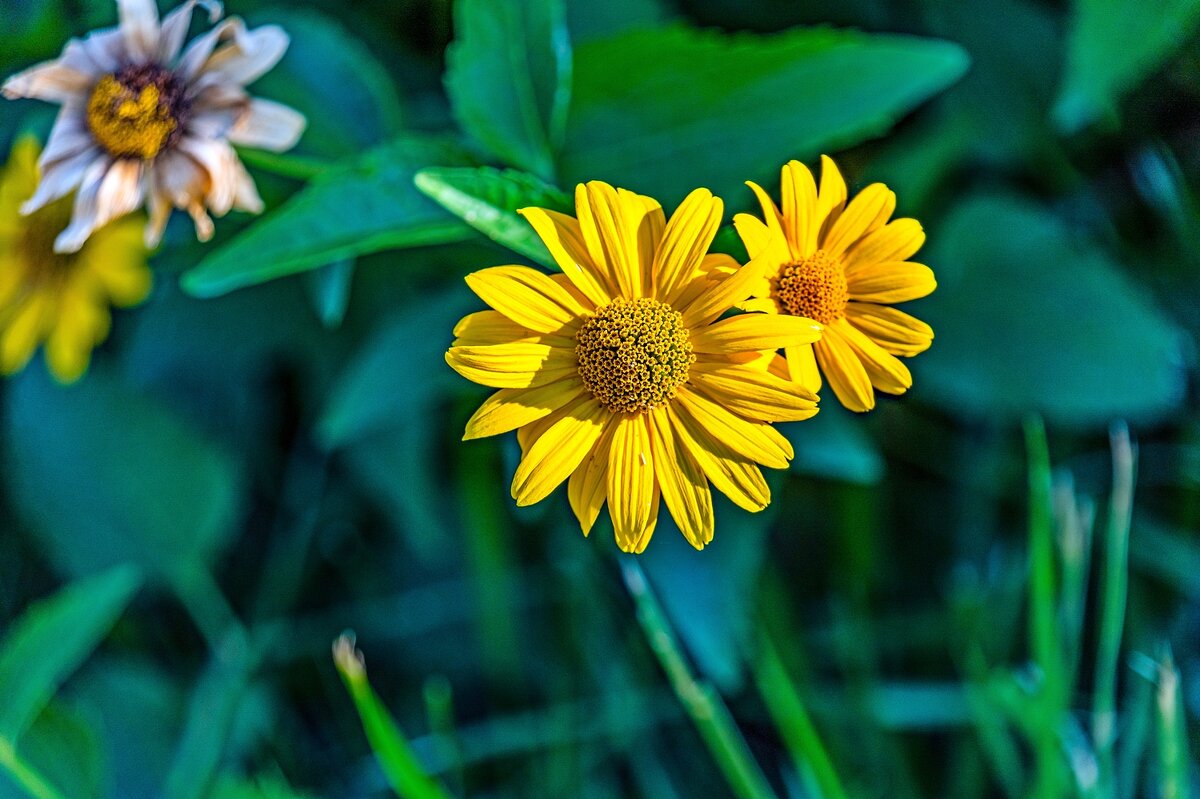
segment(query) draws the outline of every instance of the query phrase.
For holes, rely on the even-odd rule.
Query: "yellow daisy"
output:
[[[929,295],[937,286],[929,267],[908,261],[924,243],[924,232],[917,220],[905,218],[889,221],[897,203],[894,193],[881,183],[871,184],[847,204],[847,187],[832,159],[823,155],[820,189],[806,166],[794,160],[782,168],[782,214],[761,186],[748,182],[761,203],[765,222],[749,214],[738,214],[733,221],[752,259],[769,263],[768,273],[752,285],[754,299],[741,305],[743,309],[810,318],[826,326],[820,341],[786,348],[787,364],[792,378],[814,391],[820,390],[823,372],[841,403],[853,411],[866,412],[875,406],[874,390],[902,395],[912,384],[910,370],[895,356],[910,357],[928,348],[934,336],[931,327],[910,315],[889,306]]]
[[[499,266],[468,275],[468,286],[493,309],[470,314],[458,324],[446,360],[461,376],[498,389],[468,421],[464,440],[517,430],[523,455],[510,488],[518,505],[536,504],[569,477],[568,498],[586,536],[607,500],[618,546],[628,552],[642,552],[654,531],[661,499],[690,543],[700,549],[712,539],[714,523],[709,482],[747,511],[761,511],[771,499],[758,465],[785,469],[794,451],[770,423],[806,419],[816,413],[816,396],[787,379],[786,366],[775,350],[809,344],[818,338],[821,326],[807,319],[759,314],[719,317],[749,295],[749,285],[764,278],[766,262],[754,261],[742,268],[729,256],[706,253],[723,216],[723,202],[702,188],[687,197],[668,221],[656,200],[594,181],[576,189],[576,218],[536,207],[521,210],[564,272],[553,276],[525,266]]]
[[[110,223],[95,232],[77,252],[62,254],[54,252],[54,240],[71,221],[72,201],[70,195],[55,201],[26,216],[20,213],[21,204],[34,194],[41,176],[38,164],[40,146],[29,136],[15,143],[6,168],[0,175],[0,372],[8,376],[22,369],[40,344],[44,343],[47,366],[56,379],[66,384],[77,380],[87,369],[92,349],[107,337],[110,321],[110,305],[125,307],[139,303],[147,296],[152,282],[143,237],[144,218],[127,217]]]

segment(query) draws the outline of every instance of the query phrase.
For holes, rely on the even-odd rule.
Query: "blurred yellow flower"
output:
[[[775,350],[809,344],[819,338],[820,326],[807,319],[757,314],[718,318],[749,295],[749,285],[764,278],[767,262],[755,261],[742,268],[729,256],[707,253],[722,217],[723,202],[702,188],[687,197],[668,222],[657,201],[596,181],[576,188],[576,217],[536,208],[521,209],[564,272],[552,276],[524,266],[499,266],[468,275],[468,286],[493,309],[470,314],[458,324],[446,360],[461,376],[498,389],[467,422],[465,440],[517,430],[523,455],[510,488],[519,506],[537,503],[569,477],[568,498],[586,536],[607,500],[618,546],[628,552],[642,552],[654,531],[661,499],[690,543],[699,549],[712,540],[714,523],[709,481],[742,508],[758,512],[771,501],[759,464],[783,469],[794,455],[790,444],[769,423],[809,418],[816,413],[816,395],[787,379],[786,366]]]
[[[748,181],[761,203],[765,222],[749,214],[738,214],[733,221],[752,259],[770,264],[767,275],[753,282],[753,299],[741,305],[742,309],[811,318],[826,326],[820,341],[786,348],[787,363],[793,379],[815,392],[821,388],[823,372],[840,402],[852,411],[868,411],[875,406],[874,390],[902,395],[913,383],[908,369],[896,356],[910,357],[928,348],[934,336],[930,326],[888,305],[927,296],[937,287],[933,273],[927,266],[908,261],[923,244],[925,235],[916,219],[889,220],[896,206],[895,194],[880,182],[867,187],[847,205],[847,187],[832,159],[823,155],[820,189],[806,166],[793,160],[782,168],[782,213],[759,185]]]
[[[128,217],[112,222],[95,232],[78,252],[57,254],[52,246],[57,235],[68,225],[71,215],[71,197],[59,199],[24,217],[19,206],[35,192],[40,176],[38,165],[39,144],[29,136],[15,143],[8,162],[0,177],[0,371],[7,376],[23,369],[37,347],[44,342],[47,366],[56,379],[66,384],[77,380],[87,369],[92,349],[107,337],[110,321],[109,305],[124,307],[139,303],[147,296],[152,282],[142,232],[144,218]]]

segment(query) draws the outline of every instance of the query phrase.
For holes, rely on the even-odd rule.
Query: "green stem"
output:
[[[1111,434],[1113,465],[1113,484],[1107,524],[1104,572],[1101,593],[1100,627],[1093,699],[1093,737],[1099,773],[1098,784],[1101,796],[1110,797],[1115,794],[1115,782],[1113,748],[1116,735],[1116,679],[1127,597],[1129,536],[1136,466],[1134,449],[1126,425],[1115,425]]]
[[[847,799],[847,794],[824,745],[776,650],[765,634],[761,639],[757,658],[754,663],[754,675],[770,715],[779,729],[797,770],[811,772],[824,799]]]
[[[621,559],[621,568],[625,583],[637,606],[637,617],[652,651],[656,655],[684,709],[690,717],[735,795],[743,799],[774,799],[775,795],[761,769],[755,761],[744,738],[737,728],[727,707],[712,686],[695,678],[690,671],[668,622],[640,567],[632,557]]]
[[[15,750],[11,742],[4,738],[0,737],[0,768],[7,772],[16,784],[34,799],[64,799],[63,795],[33,768],[26,763]]]
[[[243,162],[251,166],[288,178],[307,181],[327,170],[331,164],[320,160],[291,155],[285,155],[252,149],[238,148],[238,155]]]

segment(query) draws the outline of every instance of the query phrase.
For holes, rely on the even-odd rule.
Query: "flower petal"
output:
[[[578,220],[564,214],[544,209],[531,207],[517,210],[531,225],[565,275],[597,308],[606,305],[617,295],[615,287],[608,284],[606,270],[595,267],[584,240]]]
[[[815,252],[820,220],[816,218],[817,188],[812,175],[806,166],[798,161],[792,160],[782,168],[781,183],[782,212],[784,223],[784,228],[793,252],[799,257],[806,257]]]
[[[698,361],[690,370],[689,381],[725,408],[748,419],[767,422],[799,421],[810,418],[817,413],[817,397],[803,386],[788,380],[783,380],[770,373],[751,367]]]
[[[0,91],[6,98],[13,99],[24,97],[59,103],[66,103],[80,98],[90,87],[95,80],[93,75],[62,63],[64,58],[40,63],[10,77],[0,87]]]
[[[157,57],[160,32],[158,12],[154,0],[117,0],[119,25],[127,49],[134,63],[142,63],[152,61]]]
[[[824,241],[830,229],[844,209],[847,198],[847,188],[840,171],[833,160],[825,155],[821,155],[821,176],[817,202],[816,217],[819,221],[818,242]]]
[[[887,304],[900,303],[924,297],[936,290],[936,279],[932,270],[927,266],[912,262],[887,262],[858,270],[847,276],[850,299],[858,301]]]
[[[821,337],[822,326],[814,321],[803,317],[776,314],[748,313],[724,319],[692,331],[690,337],[691,343],[695,352],[720,353],[759,350],[774,350],[786,347],[812,343]]]
[[[791,444],[769,425],[743,419],[702,394],[685,386],[678,390],[675,403],[681,415],[689,417],[710,436],[723,442],[734,452],[745,458],[772,468],[786,468],[794,453]]]
[[[827,328],[825,334],[813,347],[820,368],[841,404],[850,410],[857,412],[870,411],[875,405],[874,393],[870,379],[864,366],[855,352],[841,335],[833,328]]]
[[[700,188],[690,193],[678,207],[667,224],[653,264],[654,287],[653,296],[670,304],[690,281],[700,266],[719,227],[723,211],[723,202],[706,189]]]
[[[757,512],[766,508],[770,501],[770,491],[758,467],[737,455],[724,444],[710,435],[688,415],[680,413],[676,404],[664,406],[677,439],[692,456],[708,480],[735,504],[750,512]]]
[[[585,537],[589,534],[607,498],[607,476],[612,436],[617,426],[611,419],[605,424],[603,433],[591,450],[572,474],[568,482],[568,499]]]
[[[639,553],[643,551],[653,532],[658,511],[659,491],[656,483],[651,439],[644,414],[616,414],[611,417],[615,426],[611,446],[607,476],[607,490],[609,510],[617,543],[622,551]]]
[[[498,388],[528,388],[547,384],[575,373],[577,366],[574,351],[535,343],[519,342],[486,346],[465,346],[451,347],[444,356],[448,364],[464,377],[482,385]]]
[[[47,365],[53,376],[61,383],[72,383],[79,379],[88,367],[92,349],[106,337],[109,329],[110,317],[107,307],[76,283],[62,291],[59,297],[59,305],[47,339],[45,353]]]
[[[757,283],[763,279],[769,269],[779,266],[761,258],[752,260],[733,274],[714,284],[708,285],[692,300],[686,293],[677,307],[682,312],[683,322],[685,326],[693,329],[710,323],[726,311],[749,297]],[[685,305],[683,300],[690,300]]]
[[[889,196],[895,197],[883,183],[876,183],[867,187],[852,200],[830,229],[821,247],[830,256],[838,256],[865,235],[870,227],[889,202]]]
[[[568,292],[543,273],[529,267],[513,265],[489,268],[469,274],[465,279],[468,285],[484,302],[522,326],[541,333],[559,333],[575,329],[581,317],[589,312]]]
[[[524,455],[512,480],[511,493],[518,506],[526,506],[541,501],[570,476],[597,442],[611,413],[589,395],[578,397],[563,409],[563,415],[538,438]]]
[[[643,296],[642,271],[638,258],[638,230],[641,220],[641,216],[633,217],[630,201],[611,186],[600,181],[591,181],[584,185],[590,213],[585,223],[585,217],[581,212],[579,220],[595,262],[607,264],[611,279],[626,299],[633,299]],[[597,258],[596,247],[602,254]]]
[[[304,115],[288,106],[269,100],[258,98],[251,98],[245,111],[229,131],[228,138],[231,143],[278,152],[288,150],[296,144],[305,129],[307,123]]]
[[[190,25],[195,8],[198,4],[208,11],[208,20],[210,24],[216,23],[222,15],[222,4],[216,0],[187,0],[163,18],[158,46],[157,59],[160,64],[170,64],[178,57]]]
[[[756,183],[747,180],[746,184],[753,192],[759,201],[763,215],[763,220],[769,230],[777,236],[779,240],[787,244],[789,240],[784,228],[784,223],[778,208],[765,190]],[[792,260],[790,252],[788,260]]]
[[[904,218],[895,220],[867,235],[847,251],[845,258],[846,269],[848,273],[883,262],[905,261],[912,257],[925,242],[925,234],[920,224],[916,219]]]
[[[454,346],[503,344],[533,338],[536,334],[512,321],[498,311],[486,310],[469,314],[461,319],[453,331],[456,338]]]
[[[786,363],[790,379],[814,393],[819,392],[822,386],[822,377],[818,367],[814,349],[811,344],[785,348]]]
[[[248,85],[274,67],[283,56],[290,43],[289,36],[277,25],[264,25],[249,31],[239,19],[230,19],[221,34],[221,40],[232,38],[232,42],[212,52],[201,68],[202,72],[207,75],[216,76],[242,86]]]
[[[675,435],[666,408],[660,407],[647,414],[654,464],[654,472],[663,500],[680,530],[693,547],[700,550],[713,539],[714,521],[711,492],[704,474],[695,460]]]
[[[582,383],[577,376],[571,376],[538,387],[523,389],[502,389],[494,393],[479,407],[466,424],[463,440],[468,440],[501,434],[518,428],[544,417],[575,400],[582,392]]]
[[[7,375],[19,371],[26,365],[55,315],[57,300],[49,291],[33,291],[27,298],[4,322],[3,328],[0,332],[0,371]]]
[[[834,324],[838,334],[842,336],[861,361],[874,387],[879,390],[898,395],[906,392],[912,386],[912,377],[908,367],[896,357],[888,353],[861,331],[843,319]]]
[[[934,337],[932,328],[924,322],[895,308],[868,303],[850,302],[846,309],[847,320],[878,344],[886,351],[894,355],[909,357],[928,349]]]

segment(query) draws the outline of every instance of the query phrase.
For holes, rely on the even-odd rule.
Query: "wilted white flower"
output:
[[[8,98],[29,97],[59,103],[62,107],[40,160],[42,178],[35,194],[20,209],[27,215],[78,188],[71,221],[54,242],[56,252],[76,252],[95,229],[145,204],[150,214],[145,234],[147,246],[157,246],[172,207],[185,208],[194,220],[198,237],[206,241],[214,231],[209,211],[220,217],[233,208],[258,213],[263,207],[254,183],[236,155],[233,143],[283,152],[294,145],[305,127],[305,118],[293,109],[272,101],[249,97],[244,87],[272,68],[285,53],[290,39],[280,27],[269,25],[249,30],[239,18],[226,19],[184,47],[184,39],[197,4],[208,10],[212,24],[221,19],[221,4],[210,0],[188,0],[160,21],[154,0],[117,0],[120,26],[68,41],[60,58],[37,65],[8,79],[0,88]]]

